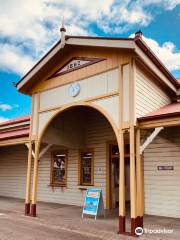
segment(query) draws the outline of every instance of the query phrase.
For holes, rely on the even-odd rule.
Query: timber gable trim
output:
[[[32,84],[38,79],[43,78],[37,74],[41,74],[46,67],[50,60],[54,61],[57,56],[57,54],[67,46],[83,46],[94,47],[119,48],[133,51],[140,57],[142,61],[148,61],[152,68],[158,69],[158,73],[160,73],[162,82],[165,82],[166,85],[175,92],[180,85],[173,76],[167,69],[160,61],[148,46],[143,41],[142,37],[137,36],[134,38],[112,38],[102,38],[104,37],[95,38],[87,36],[65,36],[65,45],[59,41],[29,72],[16,84],[18,91],[22,92],[27,94],[27,89],[31,83]]]

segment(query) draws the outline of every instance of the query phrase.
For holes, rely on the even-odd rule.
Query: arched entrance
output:
[[[102,116],[107,119],[107,120],[111,126],[116,136],[117,142],[118,142],[118,146],[120,146],[119,133],[119,127],[115,122],[115,121],[111,115],[102,107],[95,103],[89,102],[77,102],[79,103],[75,103],[67,105],[61,108],[52,115],[46,122],[43,128],[39,134],[38,141],[38,145],[40,145],[41,144],[44,133],[50,124],[53,120],[55,118],[58,116],[59,116],[65,111],[79,107],[86,107],[90,109],[93,109],[100,113],[101,113]]]
[[[50,143],[54,145],[54,152],[61,150],[62,152],[55,154],[55,158],[58,156],[63,158],[61,160],[66,167],[61,172],[56,169],[55,168],[54,173],[57,179],[53,179],[53,171],[51,168],[51,180],[50,184],[56,184],[58,180],[62,180],[61,187],[64,187],[64,193],[65,198],[60,200],[61,203],[66,197],[68,200],[68,191],[66,191],[65,187],[72,183],[72,182],[76,184],[76,189],[78,193],[74,195],[74,201],[65,201],[67,203],[76,205],[76,200],[82,204],[82,191],[89,187],[101,187],[103,191],[105,204],[106,208],[110,208],[112,200],[118,202],[119,196],[119,189],[116,189],[116,196],[112,197],[112,185],[118,185],[111,181],[115,181],[119,175],[119,159],[117,156],[116,163],[112,162],[116,168],[117,172],[112,173],[111,166],[109,162],[109,147],[113,144],[117,150],[119,147],[119,139],[118,128],[112,119],[101,107],[88,103],[84,103],[82,104],[72,105],[65,108],[61,109],[52,116],[46,124],[42,131],[42,132],[36,145],[36,159],[34,165],[33,190],[32,193],[32,215],[36,215],[37,184],[38,166],[37,161],[41,145]],[[93,154],[93,166],[88,166],[92,173],[92,177],[87,174],[83,175],[85,171],[82,166],[83,156],[87,158],[86,154]],[[40,168],[39,169],[39,181],[41,181],[41,177]],[[76,169],[72,169],[71,165],[72,161]],[[38,189],[38,194],[42,190]],[[89,182],[84,182],[87,181],[89,176]],[[73,153],[75,157],[73,161]],[[86,165],[86,170],[89,168]],[[112,174],[116,175],[116,179],[113,175]],[[66,158],[68,158],[66,165]],[[72,172],[69,171],[71,168]],[[80,195],[80,190],[81,192],[81,198]],[[113,203],[114,207],[115,203]]]

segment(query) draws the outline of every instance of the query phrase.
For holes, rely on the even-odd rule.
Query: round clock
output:
[[[74,97],[78,95],[80,91],[80,84],[78,83],[72,83],[69,87],[69,96]]]

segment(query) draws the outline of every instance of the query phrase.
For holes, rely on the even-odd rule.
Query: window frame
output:
[[[83,186],[94,186],[94,149],[90,148],[86,148],[88,149],[80,149],[79,152],[78,170],[78,185]],[[89,183],[83,183],[82,180],[83,179],[82,174],[82,155],[83,153],[87,153],[90,152],[92,153],[91,168],[91,182]]]
[[[60,187],[64,187],[67,186],[67,173],[68,157],[68,151],[64,149],[58,149],[60,150],[55,150],[51,152],[51,162],[50,177],[50,186]],[[55,182],[53,179],[54,163],[54,156],[57,154],[64,154],[66,155],[65,160],[65,181],[63,182]]]

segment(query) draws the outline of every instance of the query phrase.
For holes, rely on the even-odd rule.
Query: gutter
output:
[[[180,116],[180,112],[171,112],[173,113],[168,113],[160,115],[156,115],[152,116],[141,117],[137,119],[139,123],[140,122],[152,120],[161,119],[165,118],[176,117]]]

